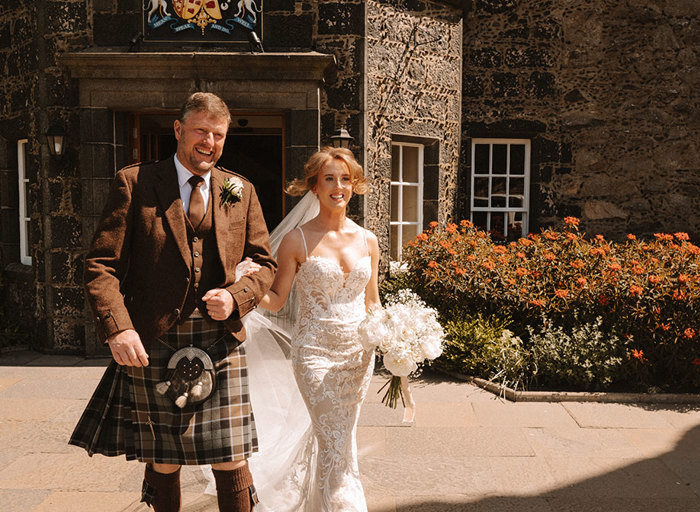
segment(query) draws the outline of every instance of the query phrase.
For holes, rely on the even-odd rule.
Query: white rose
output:
[[[439,338],[435,337],[429,337],[424,339],[421,343],[422,353],[424,358],[429,360],[433,360],[440,356],[442,352],[442,346]]]
[[[417,369],[417,365],[407,352],[390,352],[383,355],[383,363],[386,368],[392,375],[401,377],[402,376],[407,376]]]

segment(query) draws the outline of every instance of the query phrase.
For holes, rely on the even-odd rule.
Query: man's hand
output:
[[[207,304],[207,310],[212,319],[218,321],[226,320],[233,312],[234,308],[234,302],[233,297],[227,290],[216,288],[206,292],[202,299]]]
[[[149,365],[148,355],[145,350],[139,335],[134,329],[128,329],[114,334],[107,339],[113,358],[119,365],[140,367]]]

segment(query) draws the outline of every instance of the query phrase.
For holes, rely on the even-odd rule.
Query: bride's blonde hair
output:
[[[318,176],[324,166],[330,161],[334,159],[344,162],[349,171],[354,194],[364,194],[369,190],[368,181],[363,175],[363,170],[351,151],[345,148],[323,147],[322,149],[311,156],[304,167],[304,179],[294,179],[287,187],[286,191],[289,195],[298,196],[302,195],[313,188],[317,182]]]

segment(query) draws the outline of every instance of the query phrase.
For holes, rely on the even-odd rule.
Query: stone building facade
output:
[[[0,6],[0,239],[4,314],[33,334],[34,346],[49,351],[100,353],[83,297],[82,262],[115,170],[133,161],[163,158],[175,150],[170,126],[183,99],[194,90],[214,91],[228,102],[234,118],[222,164],[251,176],[258,189],[271,228],[295,203],[281,192],[283,183],[301,174],[304,161],[341,126],[354,137],[351,146],[375,185],[368,195],[353,198],[351,216],[377,233],[384,256],[381,269],[400,256],[400,246],[434,219],[442,223],[470,217],[507,238],[557,222],[566,215],[580,216],[585,230],[619,238],[629,231],[645,236],[657,231],[686,231],[698,237],[698,85],[697,54],[698,8],[693,0],[259,0],[258,27],[265,53],[252,52],[244,41],[233,44],[192,40],[162,41],[149,37],[143,11],[156,4],[155,15],[169,21],[160,3],[147,0],[56,0]],[[66,153],[59,158],[50,155],[44,133],[58,121],[66,128]]]

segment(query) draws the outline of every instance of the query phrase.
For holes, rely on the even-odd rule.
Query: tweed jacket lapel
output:
[[[187,264],[191,259],[190,251],[187,239],[187,231],[185,223],[185,213],[180,195],[178,179],[173,157],[169,158],[158,170],[158,180],[156,184],[156,193],[158,197],[165,216],[169,224],[182,257]]]
[[[242,199],[232,204],[224,205],[221,200],[221,193],[225,178],[231,175],[214,167],[211,177],[211,194],[213,219],[216,238],[216,242],[220,259],[225,270],[229,269],[229,263],[233,269],[240,261],[227,262],[227,257],[234,257],[234,255],[227,253],[237,245],[242,246],[245,240],[245,232],[234,228],[239,227],[244,228],[243,223],[245,216]],[[232,245],[228,244],[229,239],[235,239],[236,244]]]

